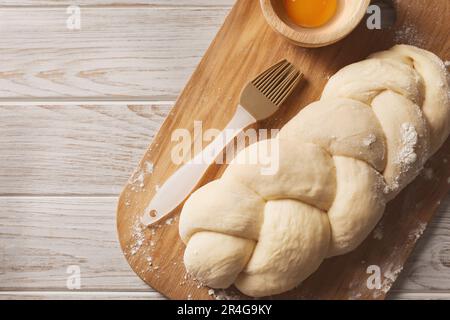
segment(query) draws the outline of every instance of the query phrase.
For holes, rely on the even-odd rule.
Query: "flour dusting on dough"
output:
[[[391,192],[397,191],[400,187],[399,181],[399,177],[397,176],[394,181],[393,181],[391,185],[386,185],[383,190],[384,194],[389,194]]]
[[[369,147],[377,141],[376,136],[373,134],[371,134],[363,140],[363,145],[367,147]]]
[[[415,148],[417,144],[418,140],[418,135],[416,130],[411,123],[403,123],[401,129],[402,147],[397,157],[397,163],[403,166],[407,169],[411,165],[416,162],[417,158],[417,154],[415,152]]]

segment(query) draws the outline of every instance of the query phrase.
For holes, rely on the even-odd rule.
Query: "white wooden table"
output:
[[[0,5],[0,299],[19,298],[41,299],[54,298],[121,298],[158,299],[164,298],[148,287],[131,271],[121,253],[117,240],[115,224],[115,208],[118,194],[168,113],[174,101],[223,21],[234,0],[75,0],[81,6],[81,30],[70,30],[67,26],[69,0],[1,0]],[[390,298],[450,298],[450,196],[420,241]],[[69,289],[67,285],[72,267],[81,271],[81,289]]]

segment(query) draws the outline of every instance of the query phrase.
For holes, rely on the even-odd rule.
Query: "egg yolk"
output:
[[[300,26],[312,28],[321,26],[328,22],[332,18],[336,12],[337,6],[337,0],[283,0],[286,12],[291,21]]]

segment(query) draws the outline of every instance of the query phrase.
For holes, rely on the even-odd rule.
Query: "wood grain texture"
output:
[[[413,292],[417,293],[424,292],[450,292],[450,245],[449,241],[450,227],[450,195],[442,204],[436,216],[431,221],[427,229],[408,260],[405,268],[394,287],[395,290],[399,290],[405,292]]]
[[[40,291],[7,291],[3,292],[0,292],[0,300],[14,300],[18,299],[25,300],[162,300],[164,297],[155,292],[150,292],[146,293],[142,292],[60,292],[56,291],[52,292]],[[389,296],[389,299],[396,300],[450,300],[450,293],[400,293],[396,292]]]
[[[67,269],[71,265],[79,266],[81,273],[81,289],[92,291],[108,290],[113,291],[146,291],[150,290],[130,269],[122,255],[116,238],[113,213],[118,198],[74,197],[0,197],[0,240],[1,244],[0,291],[21,290],[68,291],[66,282],[69,276]]]
[[[173,100],[200,59],[221,23],[216,18],[223,18],[234,0],[76,0],[83,8],[83,28],[79,31],[68,31],[65,26],[67,0],[5,0],[0,2],[0,100],[18,101],[0,105],[0,299],[159,299],[163,297],[144,283],[129,269],[118,247],[113,212],[116,207],[116,195],[131,173],[135,164],[169,112],[173,102],[150,102],[141,100]],[[389,298],[402,299],[450,299],[450,269],[447,263],[450,259],[450,205],[448,199],[419,242]],[[406,34],[405,27],[412,27],[413,31],[423,34],[426,25],[419,19],[388,36],[423,46],[423,39]],[[80,265],[82,274],[82,287],[80,291],[67,291],[67,264]],[[128,95],[131,102],[105,102],[96,100],[126,100]],[[72,100],[77,102],[34,102]],[[443,40],[443,49],[448,51],[448,43]],[[438,17],[435,8],[429,8]],[[316,53],[305,51],[306,55]]]
[[[238,100],[240,89],[259,72],[282,58],[287,58],[302,69],[308,81],[298,93],[292,97],[274,117],[259,124],[264,128],[279,128],[304,106],[318,98],[328,76],[347,64],[363,59],[370,53],[388,48],[396,42],[411,43],[417,39],[422,39],[421,46],[441,56],[444,60],[448,59],[449,49],[447,21],[450,17],[449,1],[434,1],[434,8],[429,10],[422,1],[399,2],[399,27],[413,23],[420,30],[410,42],[397,36],[402,30],[369,31],[362,25],[344,40],[334,45],[312,51],[295,47],[274,34],[266,24],[255,1],[238,1],[178,100],[174,108],[140,164],[140,170],[144,170],[145,161],[155,163],[155,172],[142,183],[147,192],[136,192],[136,186],[130,184],[123,190],[118,209],[118,228],[121,245],[130,264],[140,277],[160,292],[171,298],[184,299],[190,294],[193,298],[210,299],[207,288],[198,288],[194,280],[185,281],[182,260],[184,246],[179,239],[176,222],[170,225],[161,224],[152,234],[150,230],[138,231],[139,218],[155,191],[177,167],[169,161],[173,145],[170,140],[173,128],[192,128],[194,120],[203,120],[203,128],[222,128],[230,117]],[[381,223],[384,227],[384,238],[369,237],[356,251],[346,255],[326,260],[319,269],[298,288],[278,297],[285,298],[345,299],[351,298],[382,299],[390,289],[403,267],[416,242],[433,215],[440,201],[445,198],[450,188],[447,180],[450,175],[450,169],[446,161],[450,153],[450,139],[428,165],[435,173],[438,180],[430,181],[420,177],[389,205]],[[378,265],[384,277],[382,288],[376,291],[368,290],[365,281],[367,267],[373,264]],[[149,252],[162,272],[144,269]],[[211,171],[204,182],[217,178],[224,167]],[[179,207],[171,217],[178,217]],[[218,105],[217,101],[227,101]],[[273,51],[266,48],[278,48]],[[186,282],[182,287],[177,285]]]
[[[14,0],[1,0],[0,6],[10,7],[31,6],[35,7],[52,6],[66,6],[76,4],[83,7],[87,6],[91,7],[96,6],[145,6],[170,7],[177,7],[175,8],[194,6],[208,7],[215,6],[231,6],[235,0],[79,0],[75,1],[71,0],[20,0],[22,1]]]
[[[114,212],[117,202],[117,197],[11,197],[1,196],[0,201],[0,295],[0,299],[10,296],[37,297],[43,292],[47,292],[42,298],[59,298],[58,292],[62,293],[61,298],[79,295],[107,297],[114,291],[115,298],[127,298],[131,292],[137,297],[162,298],[135,275],[123,257],[117,241]],[[440,206],[438,214],[424,234],[406,266],[400,280],[393,289],[393,299],[403,294],[425,295],[434,292],[441,295],[450,295],[450,251],[450,198]],[[79,293],[67,290],[67,268],[72,265],[80,266],[81,274],[81,289]]]
[[[65,195],[117,195],[133,170],[134,163],[141,157],[145,148],[152,139],[172,107],[171,103],[133,104],[107,102],[102,104],[87,104],[57,103],[44,105],[34,104],[0,105],[1,122],[0,129],[0,194]]]
[[[159,9],[151,7],[139,8],[130,7],[122,8],[86,8],[81,11],[81,30],[69,30],[66,26],[67,15],[64,7],[58,8],[0,8],[0,94],[0,100],[16,100],[37,98],[44,99],[58,99],[70,97],[94,99],[107,99],[174,100],[201,57],[229,9],[213,8],[175,8]]]
[[[435,292],[425,293],[427,292],[419,293],[409,293],[395,292],[391,292],[393,293],[389,295],[388,299],[391,300],[450,300],[450,294],[445,292]]]
[[[161,295],[156,292],[112,292],[114,291],[106,292],[102,291],[98,292],[70,291],[72,292],[56,291],[5,291],[0,293],[0,300],[18,300],[16,299],[25,300],[160,300],[164,299]]]

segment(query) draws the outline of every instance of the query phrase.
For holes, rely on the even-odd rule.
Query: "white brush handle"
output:
[[[181,203],[182,203],[197,185],[209,167],[223,151],[227,144],[243,130],[249,125],[256,122],[256,119],[239,104],[233,117],[224,130],[217,136],[215,140],[211,143],[191,160],[185,164],[174,173],[157,191],[144,213],[142,219],[142,223],[147,226],[158,221],[176,208]]]

